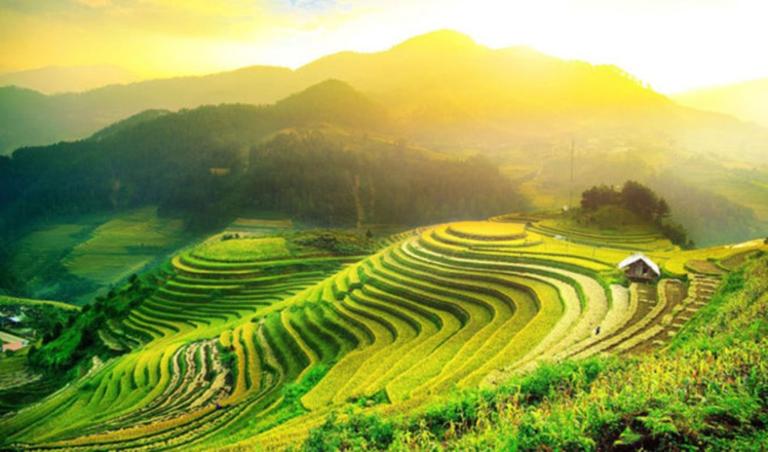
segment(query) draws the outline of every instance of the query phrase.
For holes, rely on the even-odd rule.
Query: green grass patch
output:
[[[264,237],[262,238],[236,238],[227,240],[215,239],[209,240],[197,247],[192,252],[193,255],[200,258],[216,261],[229,262],[242,262],[286,258],[292,256],[287,247],[285,238],[281,237]]]

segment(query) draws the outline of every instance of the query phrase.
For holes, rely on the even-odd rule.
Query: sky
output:
[[[615,64],[664,93],[768,77],[768,62],[763,43],[768,43],[768,0],[533,0],[529,1],[449,0],[111,0],[0,0],[0,73],[48,66],[119,65],[145,78],[208,73],[257,64],[298,67],[324,55],[343,50],[381,51],[415,35],[439,29],[452,29],[466,33],[480,43],[496,48],[524,45],[561,58],[582,60],[597,64]]]

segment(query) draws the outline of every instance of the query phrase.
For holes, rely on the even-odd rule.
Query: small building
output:
[[[618,266],[618,268],[623,270],[628,278],[633,281],[648,282],[654,281],[661,276],[661,272],[659,266],[646,256],[641,253],[637,253],[624,259]]]
[[[17,351],[23,348],[27,345],[27,341],[16,341],[12,342],[2,343],[2,351],[4,352],[9,350],[12,351]]]

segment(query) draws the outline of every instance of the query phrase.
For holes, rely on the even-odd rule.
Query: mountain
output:
[[[334,77],[349,83],[389,109],[393,117],[400,120],[403,134],[425,145],[446,148],[494,149],[527,146],[536,143],[540,151],[564,141],[590,142],[599,149],[631,146],[637,143],[661,145],[672,143],[678,149],[720,152],[737,146],[749,158],[760,158],[765,150],[766,131],[741,122],[725,115],[702,112],[680,106],[617,67],[561,60],[524,47],[493,49],[475,43],[471,38],[456,32],[443,30],[415,37],[386,51],[374,53],[344,52],[322,58],[296,71],[302,78],[313,80]]]
[[[148,205],[160,205],[161,213],[182,216],[192,228],[204,229],[224,224],[242,211],[253,208],[289,212],[293,218],[324,224],[347,224],[362,220],[379,223],[418,223],[475,215],[487,215],[525,206],[511,182],[500,174],[498,168],[481,159],[461,160],[408,147],[394,138],[381,138],[390,125],[384,109],[343,82],[330,79],[269,106],[234,104],[201,107],[177,112],[148,111],[102,130],[85,140],[18,149],[11,157],[0,157],[0,232],[20,232],[35,219],[51,215],[127,209]]]
[[[57,141],[83,138],[115,122],[149,109],[160,109],[175,110],[209,104],[232,103],[266,104],[274,102],[307,86],[294,83],[291,69],[268,67],[250,67],[235,71],[198,77],[183,77],[147,81],[130,84],[109,86],[80,93],[70,93],[47,96],[34,92],[13,87],[0,88],[0,119],[9,118],[0,130],[0,154],[8,153],[17,147],[48,144]]]
[[[0,86],[14,86],[31,89],[47,94],[67,92],[77,92],[95,89],[106,85],[130,83],[137,81],[138,77],[133,73],[123,68],[109,65],[103,66],[87,66],[61,67],[53,66],[15,72],[0,74]]]
[[[736,84],[720,86],[680,93],[673,96],[673,99],[683,105],[703,110],[714,111],[731,115],[746,121],[751,121],[768,128],[768,77]]]
[[[547,114],[593,107],[667,105],[672,104],[669,100],[647,88],[619,69],[611,66],[594,66],[585,63],[563,61],[523,47],[492,49],[479,45],[467,36],[453,31],[443,30],[412,38],[386,51],[368,54],[344,52],[320,59],[296,71],[305,79],[340,78],[400,112],[403,116],[426,115],[441,119],[463,118],[469,115]]]
[[[0,153],[7,153],[20,146],[45,144],[59,140],[83,138],[112,123],[148,109],[193,108],[203,104],[238,103],[267,104],[328,79],[342,80],[386,108],[401,137],[432,147],[466,149],[494,149],[536,145],[551,146],[553,142],[574,138],[606,149],[634,142],[674,143],[679,148],[721,151],[736,146],[758,156],[766,133],[729,117],[683,108],[614,66],[599,66],[551,57],[524,47],[493,49],[478,44],[470,38],[454,31],[439,31],[412,38],[385,51],[372,53],[342,52],[324,57],[294,71],[285,68],[257,66],[200,77],[182,77],[106,87],[81,93],[39,97],[20,109],[29,113],[18,115],[15,88],[0,89],[0,116],[20,117],[0,131]],[[40,129],[48,133],[33,133]]]
[[[158,110],[150,109],[134,115],[110,125],[105,128],[100,130],[92,135],[89,139],[99,141],[106,139],[119,133],[122,131],[130,129],[139,124],[153,120],[171,112],[167,110]]]

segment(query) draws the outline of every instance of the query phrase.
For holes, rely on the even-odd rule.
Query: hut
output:
[[[2,350],[3,352],[8,351],[17,351],[21,349],[27,345],[27,341],[22,340],[20,341],[16,341],[3,343],[2,346]]]
[[[659,266],[646,256],[641,253],[637,253],[630,256],[625,259],[618,265],[619,269],[623,270],[628,278],[633,281],[646,282],[651,282],[656,280],[661,276],[661,272]]]

